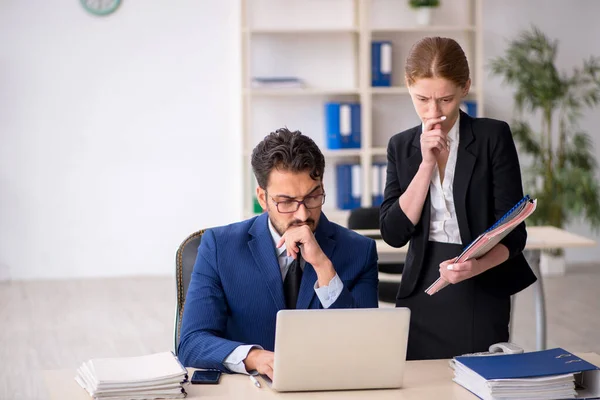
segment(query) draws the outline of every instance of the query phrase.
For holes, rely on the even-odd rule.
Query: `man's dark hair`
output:
[[[262,140],[253,150],[251,164],[258,184],[261,188],[266,189],[271,171],[275,168],[293,172],[309,172],[310,176],[313,180],[322,179],[325,166],[325,160],[323,155],[318,147],[310,137],[304,135],[299,131],[292,132],[286,128],[282,128],[271,133]]]

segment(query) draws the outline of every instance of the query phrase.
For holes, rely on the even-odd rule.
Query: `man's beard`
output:
[[[314,219],[310,218],[309,217],[306,221],[302,221],[296,219],[287,224],[284,228],[282,233],[282,227],[275,223],[273,219],[271,219],[271,223],[272,225],[280,236],[284,236],[282,235],[290,228],[294,226],[308,225],[312,232],[314,233],[316,229],[316,224]]]

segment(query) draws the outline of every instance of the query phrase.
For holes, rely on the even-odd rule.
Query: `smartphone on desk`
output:
[[[218,384],[220,380],[221,375],[221,371],[215,370],[195,370],[192,376],[191,383],[194,384]]]

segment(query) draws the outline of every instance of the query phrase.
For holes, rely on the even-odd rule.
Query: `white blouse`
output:
[[[436,165],[430,184],[431,214],[429,236],[429,240],[437,242],[448,243],[462,244],[455,208],[453,193],[453,186],[459,142],[459,133],[458,131],[460,115],[453,126],[448,133],[450,145],[449,154],[444,174],[443,184],[440,183],[440,178],[439,169]]]

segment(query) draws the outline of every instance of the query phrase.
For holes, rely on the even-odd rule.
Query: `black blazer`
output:
[[[506,122],[484,118],[475,119],[461,111],[459,130],[459,142],[453,190],[456,213],[462,242],[466,246],[512,208],[523,196],[521,173],[517,153],[510,129]],[[392,136],[389,142],[387,152],[387,177],[380,217],[381,234],[386,243],[394,247],[401,247],[410,241],[398,298],[408,297],[413,293],[420,275],[429,234],[430,218],[430,193],[426,198],[420,220],[415,227],[400,207],[398,199],[405,191],[415,175],[422,160],[420,144],[421,125]],[[509,249],[509,260],[475,277],[487,290],[500,296],[508,296],[523,290],[537,279],[522,254],[527,238],[525,223],[522,223],[503,239],[502,243]]]

